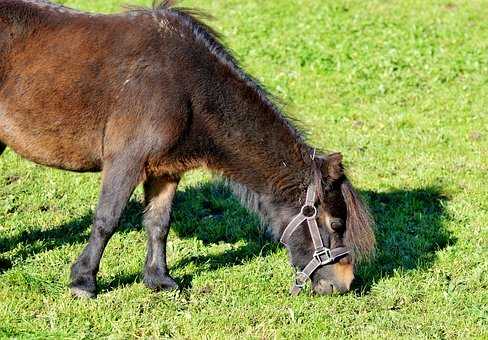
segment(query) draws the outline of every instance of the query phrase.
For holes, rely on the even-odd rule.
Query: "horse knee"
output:
[[[100,237],[105,240],[107,240],[114,234],[119,222],[118,219],[113,218],[97,217],[96,217],[93,222],[93,230],[95,231],[95,235]]]

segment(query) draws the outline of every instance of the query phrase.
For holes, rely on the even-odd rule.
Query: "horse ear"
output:
[[[323,173],[327,179],[332,181],[336,181],[340,179],[344,176],[344,170],[342,162],[343,157],[341,153],[332,153],[327,156],[323,165]]]

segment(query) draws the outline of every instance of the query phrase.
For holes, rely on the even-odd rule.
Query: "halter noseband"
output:
[[[338,247],[332,250],[324,246],[316,219],[317,217],[317,209],[315,206],[316,195],[315,184],[310,184],[307,190],[306,200],[299,214],[295,216],[285,229],[280,240],[280,242],[286,246],[293,233],[305,221],[307,221],[308,227],[314,246],[314,253],[312,258],[306,266],[301,271],[297,273],[294,283],[290,291],[292,295],[298,295],[312,274],[320,267],[332,263],[348,254],[350,252],[344,247]]]

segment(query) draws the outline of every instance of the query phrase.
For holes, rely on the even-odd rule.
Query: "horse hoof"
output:
[[[70,292],[71,290],[71,295],[76,298],[87,299],[92,299],[96,297],[96,293],[91,291],[89,291],[79,287],[71,287]]]
[[[144,284],[149,288],[154,291],[165,291],[174,290],[178,289],[178,284],[169,276],[157,276],[159,277],[151,276],[147,276],[147,274],[144,278]]]

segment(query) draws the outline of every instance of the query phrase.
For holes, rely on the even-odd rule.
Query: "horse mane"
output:
[[[374,223],[369,211],[352,185],[347,178],[344,178],[341,184],[341,190],[347,209],[347,215],[345,239],[346,246],[353,250],[358,259],[362,259],[366,258],[372,254],[375,244],[375,237],[372,227]]]
[[[203,46],[217,59],[220,64],[224,66],[233,74],[245,84],[251,95],[255,96],[258,102],[262,104],[264,108],[270,111],[288,130],[295,137],[296,141],[307,149],[304,139],[305,134],[301,128],[297,128],[301,125],[297,119],[287,116],[284,112],[282,103],[275,95],[271,94],[261,82],[244,71],[238,61],[234,56],[234,52],[223,43],[221,34],[204,22],[204,20],[213,20],[213,16],[200,9],[177,6],[178,1],[172,0],[156,1],[152,4],[152,15],[159,19],[166,18],[165,22],[176,26],[179,31]]]

